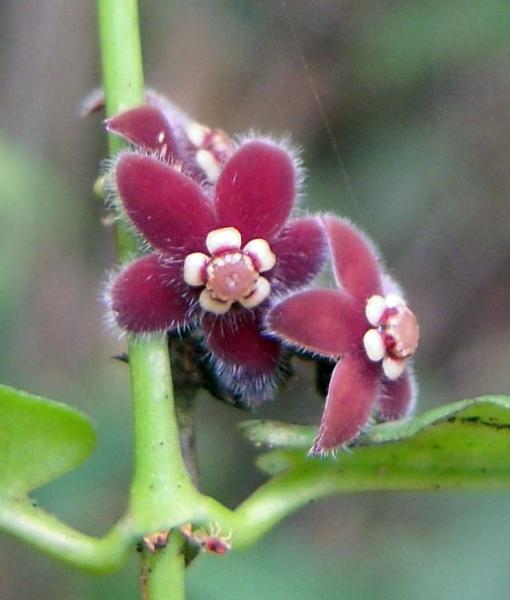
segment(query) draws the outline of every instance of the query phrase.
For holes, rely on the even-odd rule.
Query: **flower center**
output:
[[[260,238],[252,239],[242,247],[240,231],[233,227],[224,227],[209,232],[206,239],[206,245],[210,255],[199,252],[193,252],[186,257],[184,262],[183,277],[187,284],[194,287],[204,287],[199,297],[199,304],[203,310],[219,315],[227,312],[234,303],[239,302],[245,309],[252,309],[262,303],[269,296],[271,289],[270,281],[259,274],[269,271],[275,266],[276,258],[267,241]]]
[[[387,350],[393,357],[402,359],[411,357],[416,350],[419,338],[419,327],[415,314],[406,306],[398,306],[387,311],[388,314],[383,316],[383,321],[381,325],[383,336]]]
[[[391,294],[385,297],[375,295],[369,298],[367,302],[365,311],[368,322],[374,327],[366,332],[363,338],[364,347],[369,360],[376,362],[381,360],[384,373],[389,379],[394,380],[400,377],[405,368],[406,362],[415,352],[419,341],[419,326],[415,316],[402,299]]]
[[[259,274],[256,270],[250,257],[241,252],[233,252],[212,258],[208,265],[206,270],[207,276],[207,281],[206,286],[213,298],[225,302],[235,302],[247,297],[254,291]]]

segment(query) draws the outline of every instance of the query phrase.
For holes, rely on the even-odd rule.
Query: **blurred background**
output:
[[[510,4],[505,0],[287,0],[288,20],[281,0],[141,0],[141,12],[146,81],[199,120],[234,133],[254,128],[277,135],[289,133],[302,148],[308,170],[306,208],[336,211],[353,218],[378,244],[420,319],[423,337],[416,361],[421,390],[420,411],[452,400],[492,392],[510,392],[510,207]],[[111,231],[102,225],[103,210],[91,189],[106,148],[100,118],[78,119],[79,102],[100,80],[94,2],[57,0],[4,0],[0,1],[0,382],[66,402],[93,417],[100,440],[94,456],[74,473],[35,493],[38,500],[71,524],[93,534],[102,534],[124,510],[131,469],[131,419],[126,367],[110,358],[124,347],[104,326],[99,290],[115,260]],[[309,506],[282,524],[255,548],[225,557],[204,557],[189,570],[188,593],[190,600],[315,599],[496,599],[508,597],[510,520],[508,493],[438,493],[422,494],[367,494],[338,497]],[[71,571],[5,537],[0,537],[0,596],[1,600],[137,599],[137,559],[115,575],[94,578]],[[202,395],[199,404],[199,447],[203,489],[233,507],[263,480],[252,465],[256,454],[241,437],[235,424],[248,415]],[[297,374],[275,403],[258,414],[308,422],[319,421],[320,399],[310,388],[314,376],[309,365],[296,363]]]

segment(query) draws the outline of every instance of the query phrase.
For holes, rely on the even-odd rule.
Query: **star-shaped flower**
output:
[[[109,306],[116,322],[124,331],[140,335],[155,331],[174,331],[200,325],[217,375],[228,391],[250,405],[270,398],[283,352],[280,342],[262,334],[263,318],[271,295],[288,293],[307,284],[322,267],[326,248],[325,236],[319,220],[312,218],[288,220],[298,192],[300,174],[294,158],[286,149],[268,139],[250,139],[239,145],[225,163],[214,186],[199,184],[163,159],[138,152],[123,152],[115,160],[109,177],[114,189],[114,200],[136,229],[151,246],[152,252],[128,265],[113,279],[109,292]]]
[[[413,406],[416,388],[409,362],[418,344],[419,330],[416,318],[404,301],[401,291],[385,272],[372,243],[346,220],[327,215],[323,220],[330,246],[335,276],[339,290],[319,289],[300,292],[275,305],[268,314],[267,321],[270,330],[288,343],[319,355],[339,360],[332,374],[319,433],[312,449],[313,453],[321,454],[347,444],[355,438],[367,424],[375,412],[381,420],[394,420],[408,415]]]

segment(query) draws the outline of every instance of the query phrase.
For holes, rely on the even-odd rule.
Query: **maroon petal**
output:
[[[187,288],[182,279],[182,264],[172,265],[163,264],[157,255],[153,254],[137,260],[123,269],[113,282],[110,292],[110,307],[116,322],[122,329],[131,333],[143,333],[173,329],[189,324],[192,314],[193,297],[187,294]]]
[[[337,217],[329,216],[324,218],[325,225],[330,244],[335,275],[339,285],[359,300],[364,301],[373,294],[382,294],[381,270],[375,248],[369,240],[351,224],[344,220]]]
[[[347,444],[359,434],[368,422],[375,402],[380,392],[380,385],[377,370],[360,355],[347,355],[338,363],[333,372],[330,383],[324,411],[318,436],[310,452],[317,454],[321,454]]]
[[[205,240],[208,233],[216,227],[211,204],[198,185],[190,179],[167,164],[160,161],[155,158],[135,153],[122,153],[115,164],[115,177],[117,190],[121,203],[134,224],[152,245],[166,252],[182,255],[195,251],[206,251]]]
[[[223,226],[234,226],[241,232],[244,243],[256,238],[270,239],[282,228],[290,213],[296,194],[297,176],[293,159],[285,150],[275,144],[264,141],[250,141],[241,146],[226,163],[219,177],[216,188],[216,206],[218,218]]]
[[[327,356],[336,357],[348,352],[356,351],[361,346],[363,334],[367,328],[363,314],[353,299],[341,292],[334,290],[319,289],[306,291],[296,294],[277,304],[269,312],[267,318],[267,326],[272,332],[286,341],[303,349]]]
[[[311,281],[317,274],[323,266],[326,256],[326,239],[319,221],[313,218],[296,219],[285,226],[278,236],[271,244],[271,248],[276,256],[276,264],[274,268],[268,275],[271,281],[273,291],[278,293],[301,287]]]
[[[411,413],[414,406],[416,395],[416,385],[414,375],[409,367],[397,380],[384,382],[382,393],[378,403],[377,412],[381,421],[388,421],[400,419],[407,416]]]
[[[261,324],[259,314],[255,312],[249,315],[240,312],[229,314],[225,317],[218,317],[208,314],[204,315],[202,325],[207,345],[212,355],[215,370],[220,380],[228,391],[249,405],[259,404],[272,396],[279,363],[281,355],[281,347],[278,342],[261,334]]]
[[[178,157],[177,148],[174,134],[164,114],[158,109],[152,106],[141,106],[130,110],[126,111],[106,120],[106,127],[109,132],[119,135],[135,145],[150,151],[157,152],[160,157],[170,161]]]

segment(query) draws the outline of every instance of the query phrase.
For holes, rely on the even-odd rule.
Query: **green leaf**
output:
[[[510,488],[510,396],[486,396],[443,406],[411,419],[377,425],[359,440],[357,445],[338,455],[324,458],[310,458],[306,455],[317,429],[269,422],[248,422],[243,425],[244,432],[254,443],[272,446],[284,446],[292,449],[273,452],[259,458],[258,465],[266,472],[273,475],[282,473],[295,484],[318,485],[318,496],[337,491],[388,489],[436,489],[442,487],[454,489],[469,488],[489,489]]]
[[[46,483],[73,469],[90,455],[95,443],[95,433],[87,417],[63,404],[28,394],[9,387],[0,385],[0,495],[20,495]]]

